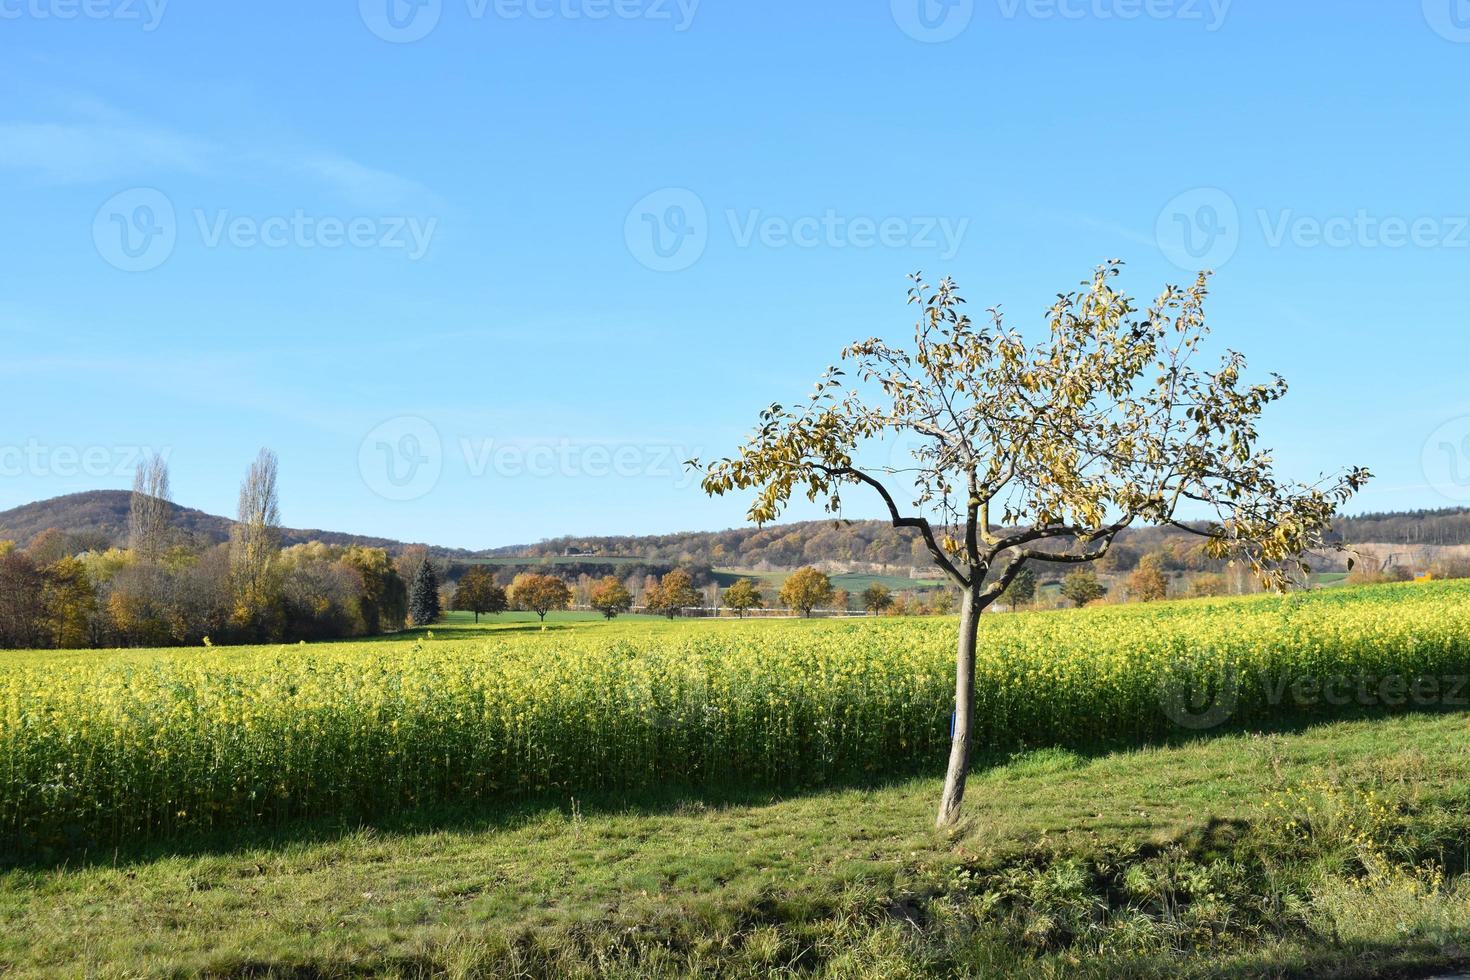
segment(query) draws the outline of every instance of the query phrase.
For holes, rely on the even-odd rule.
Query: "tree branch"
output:
[[[972,577],[963,574],[939,545],[928,521],[921,517],[904,517],[900,512],[892,495],[882,483],[868,474],[849,466],[834,468],[820,466],[816,467],[832,476],[847,476],[872,487],[880,494],[890,513],[892,526],[902,529],[915,529],[919,531],[937,564],[962,587],[971,586]]]

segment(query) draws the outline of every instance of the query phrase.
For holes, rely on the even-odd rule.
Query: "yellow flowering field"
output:
[[[199,832],[270,827],[302,819],[361,821],[414,807],[645,790],[664,786],[786,788],[899,775],[941,766],[950,731],[953,619],[884,619],[862,621],[622,623],[543,631],[486,629],[482,638],[412,640],[268,648],[0,654],[0,851],[6,856],[102,849]],[[1462,707],[1470,664],[1470,584],[1430,583],[1314,593],[987,617],[981,626],[977,737],[984,748],[1109,745],[1166,739],[1222,726],[1390,709]]]

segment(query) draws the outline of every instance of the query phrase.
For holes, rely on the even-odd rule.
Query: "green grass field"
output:
[[[943,834],[931,828],[946,737],[954,621],[945,619],[674,623],[561,614],[545,626],[516,616],[475,626],[467,616],[387,641],[238,649],[0,654],[0,830],[11,858],[0,880],[0,974],[74,976],[1018,976],[1399,976],[1470,960],[1470,734],[1461,681],[1470,671],[1470,584],[1436,583],[991,617],[982,625],[977,764],[962,828]],[[1295,679],[1438,677],[1434,698],[1334,700],[1284,693]],[[1178,680],[1207,680],[1206,702],[1171,700]]]
[[[1086,755],[1047,750],[981,763],[969,794],[969,818],[952,837],[929,828],[939,782],[926,778],[870,788],[744,797],[658,794],[635,801],[568,796],[510,810],[429,814],[350,829],[300,827],[292,834],[93,864],[0,873],[0,959],[16,976],[417,977],[586,976],[1076,977],[1417,976],[1470,959],[1470,891],[1464,876],[1470,830],[1470,737],[1464,715],[1429,715],[1333,724],[1268,735],[1234,735],[1167,748]]]
[[[875,583],[881,584],[893,592],[904,592],[945,587],[947,583],[937,578],[917,579],[901,576],[853,573],[832,575],[830,579],[834,588],[848,591],[854,598],[854,604],[862,591]],[[763,572],[725,568],[715,569],[716,580],[725,587],[742,578],[754,579],[770,590],[779,589],[792,572],[785,570],[781,571]]]

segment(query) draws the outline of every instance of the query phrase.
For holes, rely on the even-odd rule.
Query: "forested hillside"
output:
[[[704,568],[785,569],[824,562],[925,568],[930,562],[916,533],[896,530],[884,521],[837,522],[825,520],[713,531],[695,531],[653,536],[560,537],[530,544],[473,552],[460,548],[435,546],[428,549],[437,556],[461,559],[473,557],[613,557],[638,559],[658,568],[688,566]],[[130,494],[124,491],[94,491],[55,498],[0,512],[0,538],[24,544],[51,527],[67,533],[82,551],[126,541]],[[1342,518],[1336,524],[1336,535],[1347,543],[1439,546],[1470,545],[1470,508],[1371,514]],[[1191,535],[1179,530],[1152,529],[1129,532],[1120,538],[1113,566],[1129,568],[1141,554],[1161,550],[1186,552],[1196,543]],[[217,544],[228,540],[231,520],[169,503],[173,532],[197,543]],[[318,541],[328,544],[379,547],[397,553],[410,545],[391,539],[312,529],[284,529],[283,540],[287,545]]]

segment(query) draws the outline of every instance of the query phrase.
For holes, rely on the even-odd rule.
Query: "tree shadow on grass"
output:
[[[217,856],[289,846],[328,844],[365,831],[392,836],[412,836],[439,832],[478,833],[511,830],[555,814],[601,815],[631,813],[647,816],[672,815],[693,807],[718,809],[760,807],[800,798],[849,791],[877,791],[943,775],[943,758],[937,754],[934,762],[873,775],[771,785],[698,784],[673,782],[639,790],[605,791],[571,789],[529,797],[439,803],[347,818],[301,818],[270,826],[227,828],[123,845],[40,849],[16,852],[11,841],[0,855],[0,869],[44,870],[62,868],[139,865],[170,857]],[[1329,725],[1394,717],[1457,715],[1466,713],[1457,708],[1430,708],[1390,711],[1362,708],[1331,716],[1289,717],[1204,731],[1182,731],[1167,738],[1041,744],[990,748],[977,753],[972,761],[971,777],[1005,766],[1020,765],[1019,775],[1047,773],[1046,750],[1059,749],[1083,764],[1106,756],[1145,749],[1168,749],[1244,735],[1292,735]]]

